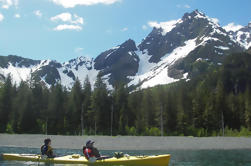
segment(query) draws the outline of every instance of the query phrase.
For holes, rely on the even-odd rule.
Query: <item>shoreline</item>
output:
[[[64,149],[81,149],[85,142],[90,139],[95,141],[95,145],[98,149],[103,150],[211,150],[209,149],[216,150],[245,149],[251,149],[251,137],[193,137],[171,136],[165,136],[161,137],[151,136],[74,136],[52,135],[30,134],[0,134],[0,147],[19,147],[36,148],[40,148],[45,138],[49,138],[52,140],[52,144],[53,148]]]

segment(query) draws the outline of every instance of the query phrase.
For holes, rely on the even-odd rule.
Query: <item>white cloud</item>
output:
[[[51,21],[56,22],[60,22],[69,23],[67,24],[61,24],[54,28],[55,31],[70,30],[75,30],[79,31],[82,30],[81,24],[82,26],[84,23],[84,19],[81,17],[75,14],[72,15],[71,13],[62,13],[60,14],[59,14],[55,16],[50,18]]]
[[[192,7],[189,6],[191,5],[186,4],[185,6],[184,4],[184,8],[188,8],[187,9]]]
[[[120,30],[123,32],[124,32],[128,30],[128,28],[126,27]]]
[[[159,28],[162,26],[160,25],[164,23],[159,23],[155,21],[149,21],[148,24],[150,27],[154,27]]]
[[[162,34],[164,35],[172,30],[176,25],[176,24],[181,22],[181,20],[179,19],[177,20],[173,20],[165,22],[159,22],[159,23],[155,21],[149,21],[148,24],[150,27],[161,28],[163,29],[163,33]]]
[[[40,10],[36,10],[35,12],[34,10],[34,14],[39,17],[42,17],[43,15],[41,11]]]
[[[20,18],[22,16],[19,14],[15,14],[14,17],[16,18]]]
[[[4,20],[4,16],[0,13],[0,22]]]
[[[178,22],[176,21],[178,20],[170,20],[172,21],[163,22],[159,22],[159,23],[155,21],[149,21],[148,24],[150,27],[153,27],[165,29],[171,27]]]
[[[99,4],[104,4],[109,5],[120,1],[122,0],[50,0],[53,2],[58,5],[60,5],[64,7],[65,8],[72,8],[78,5],[82,5],[87,6]]]
[[[184,8],[188,9],[192,7],[191,6],[187,4],[183,5],[179,4],[175,6],[178,8]]]
[[[2,5],[2,8],[7,9],[9,9],[9,7],[13,6],[17,7],[18,5],[19,0],[0,0],[0,4]]]
[[[74,15],[75,21],[72,22],[74,23],[75,22],[76,25],[77,23],[80,24],[84,24],[84,19],[82,17],[78,16],[75,14]]]
[[[112,34],[113,33],[111,29],[107,29],[105,32],[105,33],[110,34]]]
[[[50,20],[55,22],[59,21],[66,22],[73,24],[82,24],[84,23],[84,19],[83,18],[78,16],[79,15],[74,14],[73,17],[71,13],[62,13],[60,14],[50,18]]]
[[[215,18],[211,18],[211,20],[214,24],[218,24],[219,26],[219,21],[220,23],[219,19]]]
[[[82,27],[78,25],[70,25],[66,24],[63,24],[59,25],[53,29],[56,31],[69,30],[74,30],[78,31],[82,30]]]
[[[237,31],[243,27],[242,25],[236,25],[236,24],[232,22],[232,23],[227,24],[229,25],[223,26],[223,30],[224,28],[227,32],[231,31],[235,31],[233,32]]]
[[[146,25],[142,25],[142,29],[145,30],[149,29],[148,28]]]
[[[79,47],[77,48],[75,48],[74,51],[75,53],[79,53],[83,51],[83,48]]]

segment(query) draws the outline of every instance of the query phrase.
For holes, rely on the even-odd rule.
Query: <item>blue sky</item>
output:
[[[210,17],[219,19],[219,23],[223,26],[234,21],[235,24],[246,25],[251,21],[251,0],[155,0],[0,0],[0,55],[16,55],[28,58],[37,59],[53,59],[62,62],[81,56],[95,57],[104,51],[122,43],[130,38],[139,43],[152,29],[149,24],[150,21],[163,22],[181,18],[185,12],[189,12],[198,9]]]

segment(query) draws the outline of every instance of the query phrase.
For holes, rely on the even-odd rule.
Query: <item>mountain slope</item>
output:
[[[221,27],[218,23],[217,19],[209,17],[197,10],[190,13],[185,13],[181,19],[170,21],[156,25],[148,36],[137,46],[134,41],[130,39],[118,46],[103,52],[94,59],[85,57],[76,58],[64,63],[48,60],[37,61],[15,56],[0,57],[0,79],[3,80],[9,73],[12,77],[14,82],[18,83],[22,80],[34,79],[42,82],[49,87],[53,84],[59,82],[68,88],[72,87],[76,78],[83,82],[87,76],[88,76],[93,87],[97,74],[100,74],[110,90],[117,84],[125,83],[134,88],[138,87],[145,88],[154,86],[160,84],[166,84],[183,79],[190,79],[195,75],[207,70],[205,66],[210,66],[221,65],[226,56],[232,53],[244,51],[251,46],[251,23],[244,27],[232,28]],[[195,67],[198,62],[203,62],[204,66],[203,71]]]
[[[102,53],[95,59],[95,66],[94,64],[95,69],[99,70],[101,75],[110,78],[107,80],[110,84],[114,85],[121,82],[127,83],[128,81],[127,75],[128,76],[132,76],[136,74],[138,67],[139,58],[135,52],[137,49],[135,42],[133,40],[129,39],[121,45],[109,50]]]
[[[184,78],[185,80],[192,69],[191,66],[197,60],[202,59],[215,64],[221,64],[225,56],[233,52],[238,52],[244,50],[241,46],[229,36],[225,30],[221,28],[215,19],[210,18],[196,9],[194,12],[185,14],[182,18],[176,21],[172,21],[174,25],[166,31],[164,27],[154,28],[153,30],[139,46],[140,51],[139,55],[141,62],[145,61],[145,64],[140,66],[149,66],[143,72],[140,67],[139,71],[135,77],[129,77],[133,80],[128,85],[136,85],[140,80],[142,88],[159,84],[166,84]]]

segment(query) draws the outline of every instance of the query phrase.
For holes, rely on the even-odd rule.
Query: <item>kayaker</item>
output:
[[[86,146],[83,146],[83,153],[86,159],[89,160],[92,158],[100,159],[101,157],[99,152],[98,149],[93,146],[93,145],[95,142],[91,140],[89,140],[86,142]]]
[[[51,146],[51,139],[48,138],[44,140],[44,145],[41,146],[41,151],[42,155],[45,155],[49,158],[53,158],[56,156],[53,154],[53,150]]]

